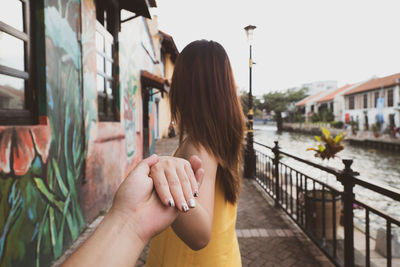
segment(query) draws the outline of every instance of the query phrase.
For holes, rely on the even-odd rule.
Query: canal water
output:
[[[400,153],[370,149],[354,146],[345,143],[345,149],[338,153],[338,158],[323,162],[320,158],[316,158],[313,151],[306,151],[307,148],[317,146],[317,142],[312,135],[307,135],[298,133],[286,132],[278,134],[276,130],[276,126],[262,125],[254,125],[254,140],[265,145],[272,147],[274,146],[274,141],[278,141],[281,149],[282,150],[296,156],[327,166],[333,167],[339,169],[344,169],[342,159],[353,159],[352,169],[360,173],[359,178],[363,179],[367,179],[378,185],[384,185],[400,190]],[[399,220],[400,218],[400,203],[361,187],[356,186],[354,190],[358,200],[380,210],[384,211],[388,214]],[[341,184],[337,182],[335,177],[326,173],[286,157],[281,160],[295,169],[335,187],[342,190]],[[365,211],[361,210],[355,210],[355,223],[364,229]],[[385,227],[386,222],[375,216],[371,216],[371,226],[374,233],[379,227]],[[268,150],[255,145],[255,149],[265,152],[272,155]]]

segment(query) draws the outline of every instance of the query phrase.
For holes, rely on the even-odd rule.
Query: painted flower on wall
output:
[[[0,128],[0,172],[6,174],[13,172],[16,176],[21,176],[26,174],[36,156],[39,155],[43,163],[47,162],[51,139],[51,130],[50,126],[42,126],[26,127],[18,127]]]

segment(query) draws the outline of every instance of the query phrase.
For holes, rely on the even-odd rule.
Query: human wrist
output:
[[[112,207],[107,215],[109,219],[112,224],[120,229],[120,233],[128,238],[134,242],[136,246],[144,247],[150,239],[144,232],[136,217],[135,213],[130,212],[126,212],[122,210],[115,207]]]

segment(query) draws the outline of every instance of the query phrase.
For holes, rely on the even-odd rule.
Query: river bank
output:
[[[325,127],[334,135],[344,132],[346,132],[346,136],[345,141],[352,145],[367,148],[377,149],[389,151],[400,152],[400,136],[396,135],[397,136],[392,137],[388,134],[382,134],[378,137],[374,136],[374,134],[370,131],[358,131],[354,135],[349,128],[349,130],[341,129],[337,129],[330,127],[328,123],[283,123],[283,131],[314,135],[320,135],[321,131],[321,127]]]

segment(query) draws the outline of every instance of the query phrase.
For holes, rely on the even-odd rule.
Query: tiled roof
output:
[[[327,92],[326,91],[322,91],[320,92],[319,92],[313,95],[307,97],[303,99],[296,103],[296,106],[303,106],[308,102],[313,99],[314,99],[319,96],[323,93]]]
[[[349,95],[361,92],[363,92],[376,89],[384,88],[396,85],[396,84],[400,84],[400,73],[396,73],[398,74],[395,74],[380,78],[376,78],[369,81],[345,93],[344,95]]]
[[[332,92],[324,97],[323,97],[316,102],[320,103],[325,102],[333,100],[336,95],[353,86],[353,84],[348,84],[338,89],[333,90]]]

